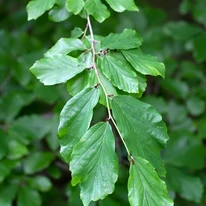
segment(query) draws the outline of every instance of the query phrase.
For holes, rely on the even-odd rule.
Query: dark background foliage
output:
[[[35,21],[27,22],[26,5],[28,1],[22,0],[15,1],[9,0],[0,0],[0,206],[9,206],[13,205],[28,206],[48,205],[53,206],[81,206],[78,187],[70,187],[70,173],[67,166],[59,155],[59,147],[56,134],[59,120],[59,114],[64,104],[70,97],[66,89],[66,85],[46,87],[34,78],[28,68],[49,48],[61,37],[69,37],[73,28],[78,27],[84,29],[86,22],[79,17],[72,16],[65,21],[57,23],[49,20],[53,18],[51,12],[45,14]],[[155,106],[162,115],[167,125],[170,138],[167,147],[162,153],[167,170],[167,176],[166,180],[169,193],[174,200],[176,206],[206,206],[206,195],[205,191],[206,179],[205,157],[206,131],[205,101],[206,97],[206,53],[205,49],[206,43],[206,0],[165,1],[161,0],[150,0],[146,1],[137,1],[140,13],[126,12],[119,14],[113,12],[110,18],[101,24],[93,22],[95,34],[106,35],[111,32],[118,32],[126,28],[133,28],[143,37],[144,41],[142,51],[155,55],[165,63],[167,70],[165,79],[147,77],[148,86],[142,100]],[[128,164],[126,154],[117,138],[117,151],[121,165],[119,169],[119,179],[116,185],[115,192],[104,200],[90,205],[103,205],[128,205],[127,196],[127,190]],[[95,109],[94,122],[105,118],[105,108],[98,105]]]

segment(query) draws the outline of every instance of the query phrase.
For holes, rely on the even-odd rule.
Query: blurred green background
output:
[[[77,16],[72,16],[57,6],[35,21],[27,22],[26,5],[29,1],[21,0],[0,0],[0,206],[48,206],[82,206],[79,196],[79,188],[70,186],[70,173],[68,167],[60,157],[58,140],[56,136],[60,112],[63,106],[70,97],[67,91],[66,85],[52,86],[44,86],[30,73],[29,69],[36,60],[41,58],[44,52],[48,49],[61,37],[69,37],[75,26],[84,29],[86,21]],[[166,64],[166,79],[147,77],[148,86],[142,100],[155,106],[162,115],[167,125],[170,138],[167,147],[162,153],[167,171],[167,178],[165,179],[170,195],[174,200],[176,206],[206,206],[206,169],[205,165],[206,153],[205,147],[206,143],[206,115],[205,111],[206,89],[206,0],[175,0],[171,1],[157,0],[142,1],[135,1],[141,12],[125,12],[119,14],[111,11],[111,17],[102,24],[93,21],[93,25],[95,34],[106,35],[112,32],[119,32],[126,28],[135,29],[144,39],[142,51],[156,56]],[[128,163],[125,151],[117,138],[117,151],[120,163],[119,172],[119,177],[114,194],[110,195],[104,200],[90,205],[107,206],[128,206],[127,193]],[[105,118],[105,108],[99,105],[95,110],[94,122]]]

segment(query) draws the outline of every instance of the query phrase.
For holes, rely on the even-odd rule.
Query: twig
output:
[[[120,131],[116,124],[116,123],[111,114],[109,102],[108,96],[109,98],[110,94],[108,94],[101,80],[98,69],[96,65],[96,56],[95,45],[96,41],[95,41],[92,27],[89,15],[87,17],[87,24],[89,28],[91,37],[91,44],[93,56],[93,67],[95,71],[98,81],[102,88],[105,95],[107,109],[108,111],[108,120],[111,120],[117,131],[124,145],[129,156],[132,158],[132,157],[126,144],[123,137],[122,136]]]

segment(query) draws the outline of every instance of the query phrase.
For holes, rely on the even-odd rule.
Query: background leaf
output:
[[[27,186],[23,186],[20,191],[18,196],[17,205],[20,206],[28,206],[26,205],[35,206],[40,206],[41,204],[41,198],[39,193],[35,190]]]

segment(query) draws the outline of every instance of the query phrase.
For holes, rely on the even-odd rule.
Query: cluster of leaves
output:
[[[71,38],[62,38],[49,50],[44,54],[44,58],[38,61],[31,67],[31,71],[40,81],[46,85],[53,85],[67,82],[69,93],[73,96],[66,104],[60,114],[60,122],[58,130],[58,134],[61,147],[61,154],[66,162],[70,163],[70,169],[72,173],[72,185],[80,184],[81,191],[80,195],[84,205],[88,206],[90,202],[105,198],[109,194],[113,193],[115,184],[118,177],[118,159],[115,150],[115,139],[112,131],[111,124],[115,127],[126,148],[130,162],[130,173],[128,183],[128,191],[129,201],[131,205],[144,205],[156,202],[160,205],[173,205],[168,196],[165,183],[161,180],[159,176],[165,177],[165,171],[163,162],[160,156],[161,149],[164,147],[168,138],[166,128],[161,117],[152,106],[142,102],[129,95],[130,92],[135,96],[140,97],[146,88],[146,79],[145,75],[160,76],[164,77],[165,68],[163,64],[158,62],[156,58],[142,53],[140,47],[142,43],[142,39],[134,30],[126,29],[119,33],[111,33],[105,37],[94,35],[90,19],[90,14],[100,23],[110,16],[106,6],[99,1],[95,0],[80,1],[68,0],[65,5],[66,9],[74,14],[81,13],[82,17],[86,16],[87,21],[85,31],[81,31],[81,28],[76,28]],[[45,1],[40,10],[40,0],[30,1],[27,7],[28,15],[28,19],[35,19],[45,12],[53,7],[55,1]],[[106,122],[98,122],[90,127],[94,108],[98,102],[108,108],[108,117]],[[112,9],[119,12],[126,10],[138,10],[133,1],[114,1],[107,0],[107,2]],[[86,35],[88,30],[91,35]]]
[[[102,179],[110,180],[108,186],[101,185],[109,194],[113,189],[110,182],[115,182],[117,175],[117,158],[114,152],[114,139],[109,122],[98,122],[105,119],[105,113],[106,99],[97,79],[93,65],[91,46],[91,35],[87,35],[79,27],[71,31],[71,38],[63,38],[58,41],[62,36],[67,37],[73,27],[77,25],[83,28],[86,22],[71,14],[78,12],[77,7],[70,8],[63,0],[49,1],[50,7],[45,4],[43,11],[49,10],[48,15],[51,20],[61,24],[55,24],[48,21],[47,15],[30,22],[26,22],[25,0],[20,0],[15,3],[11,1],[0,1],[1,26],[0,35],[3,40],[0,44],[0,90],[1,94],[0,105],[0,205],[8,206],[17,204],[22,206],[57,205],[63,206],[70,205],[82,205],[79,196],[79,187],[66,187],[70,183],[69,171],[59,155],[59,150],[56,135],[59,114],[63,106],[69,97],[63,86],[59,85],[45,87],[34,78],[28,70],[36,59],[40,59],[47,48],[54,42],[58,42],[54,48],[61,48],[67,44],[72,49],[72,41],[77,49],[68,50],[67,46],[62,50],[56,53],[70,58],[75,65],[76,59],[79,67],[86,64],[85,68],[66,82],[69,93],[74,96],[71,100],[82,90],[86,88],[84,97],[89,98],[86,103],[82,99],[84,106],[90,103],[90,111],[94,110],[91,122],[92,127],[87,131],[82,140],[76,146],[72,154],[73,160],[69,167],[75,168],[75,175],[72,180],[73,185],[81,182],[82,193],[88,185],[80,164],[75,165],[76,160],[81,161],[89,161],[86,157],[82,157],[82,148],[86,145],[104,149],[103,156],[110,151],[110,159],[101,159],[104,165],[110,165],[108,172],[114,171],[112,176],[101,176]],[[205,151],[205,127],[206,123],[205,112],[205,87],[206,83],[204,67],[206,59],[204,50],[205,38],[204,4],[202,0],[195,2],[184,0],[180,5],[178,18],[186,20],[167,22],[174,17],[169,17],[163,9],[155,9],[138,1],[141,12],[137,13],[126,12],[120,15],[111,15],[110,19],[103,24],[93,24],[94,31],[107,37],[102,37],[95,35],[95,47],[97,63],[101,79],[111,96],[108,100],[112,108],[114,117],[123,135],[132,135],[137,132],[148,131],[147,124],[142,125],[143,130],[137,131],[137,125],[141,123],[135,119],[143,115],[139,107],[148,111],[146,119],[154,120],[154,109],[135,99],[141,97],[146,88],[146,79],[143,72],[148,72],[152,75],[164,75],[163,65],[151,56],[145,55],[138,48],[141,44],[141,50],[156,56],[166,64],[166,79],[147,77],[147,90],[142,99],[152,105],[160,112],[168,126],[168,131],[170,139],[162,155],[166,165],[167,175],[164,179],[171,196],[177,206],[192,205],[202,206],[206,204],[206,195],[205,191],[206,181],[204,161],[206,156]],[[114,131],[116,142],[116,150],[120,161],[119,168],[118,180],[115,185],[115,192],[103,200],[89,204],[102,206],[109,205],[129,205],[127,194],[127,180],[130,176],[128,188],[134,183],[131,177],[138,178],[135,167],[139,161],[139,171],[144,171],[150,182],[156,181],[159,177],[155,176],[151,177],[151,173],[156,174],[154,170],[154,161],[150,159],[152,165],[138,157],[145,154],[133,153],[134,146],[138,143],[138,150],[147,151],[149,155],[155,150],[155,154],[159,154],[162,142],[157,142],[153,138],[151,144],[159,145],[153,150],[145,146],[148,142],[141,143],[143,139],[124,139],[131,152],[129,156],[130,164],[130,174],[128,172],[127,154]],[[108,35],[109,30],[113,33],[115,29],[122,36],[129,33],[134,41],[140,40],[136,47],[130,48],[115,47],[108,49],[102,42],[112,36],[116,42],[117,33]],[[138,86],[130,85],[123,79],[117,79],[110,75],[120,67],[116,62],[120,62],[133,73],[138,80]],[[138,65],[133,62],[124,54],[128,52],[132,55],[134,48],[148,65]],[[107,15],[100,13],[90,13],[98,20],[109,17],[107,6]],[[67,152],[71,148],[65,147],[64,136],[59,140],[62,146],[61,153]],[[165,172],[159,155],[160,163],[156,169],[160,176]],[[99,95],[99,104],[90,101],[89,95]],[[124,10],[137,10],[136,6],[128,7],[116,7],[120,12]],[[50,49],[39,63],[44,59],[50,59],[55,51]],[[100,1],[89,1],[99,3],[94,5],[97,10],[105,11]],[[129,75],[124,69],[124,78],[134,80],[134,75]],[[90,170],[98,157],[94,156],[93,163],[82,169]],[[30,18],[37,18],[38,11],[34,11]],[[70,155],[65,154],[66,161],[72,161]],[[139,35],[134,30],[138,31],[144,38],[144,45]],[[89,155],[96,154],[101,157],[99,152],[92,151]],[[85,13],[79,10],[79,15],[85,18]],[[125,97],[129,91],[133,97]],[[107,147],[101,147],[102,139]],[[108,135],[99,137],[105,131]],[[114,2],[107,0],[104,5]],[[149,175],[144,169],[149,167]],[[129,130],[123,130],[126,124]],[[105,63],[108,70],[104,72]],[[79,131],[74,129],[72,135]],[[70,20],[61,23],[68,17]],[[81,106],[80,102],[73,107]],[[83,117],[80,122],[87,116],[83,113]],[[82,4],[85,9],[90,12],[86,6]],[[137,106],[131,109],[131,104]],[[113,66],[113,59],[117,60]],[[155,73],[154,68],[160,72]],[[70,111],[71,105],[67,104]],[[137,114],[134,118],[135,110]]]

